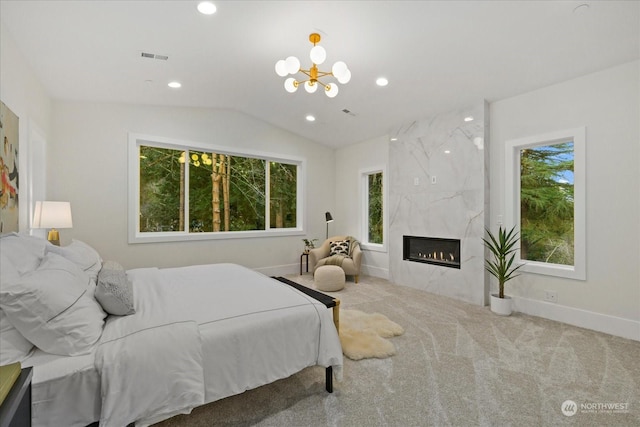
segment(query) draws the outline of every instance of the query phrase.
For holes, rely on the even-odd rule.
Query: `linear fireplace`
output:
[[[403,238],[403,260],[431,264],[460,269],[460,239],[452,239],[412,236],[405,236]]]

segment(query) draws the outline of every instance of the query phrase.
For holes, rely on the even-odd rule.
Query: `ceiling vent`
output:
[[[141,52],[141,56],[145,58],[155,59],[162,60],[168,60],[168,56],[167,55],[153,54],[154,53]]]

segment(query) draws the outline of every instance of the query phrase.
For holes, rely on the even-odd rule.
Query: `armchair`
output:
[[[334,236],[327,239],[320,247],[309,250],[309,262],[312,267],[314,273],[317,268],[326,264],[329,257],[330,249],[330,242],[341,241],[345,240],[350,236]],[[354,283],[358,283],[360,272],[362,253],[358,243],[352,250],[351,258],[345,258],[340,266],[344,271],[346,275],[354,275]]]

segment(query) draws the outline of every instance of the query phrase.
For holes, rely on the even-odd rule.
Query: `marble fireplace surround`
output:
[[[434,293],[481,305],[487,304],[489,280],[484,268],[485,249],[481,239],[489,220],[489,191],[488,104],[483,101],[476,105],[414,122],[398,129],[392,135],[398,139],[390,142],[389,165],[389,273],[391,281]],[[403,235],[456,239],[461,239],[461,269],[455,269],[434,265],[403,260]],[[473,117],[473,121],[464,121],[469,117]]]

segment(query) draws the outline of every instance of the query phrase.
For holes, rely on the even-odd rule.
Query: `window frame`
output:
[[[298,157],[251,150],[247,150],[191,141],[133,133],[128,134],[128,205],[127,209],[128,223],[128,240],[129,244],[200,240],[211,240],[299,235],[305,234],[304,211],[306,204],[306,196],[303,190],[306,185],[306,159]],[[139,157],[141,145],[180,150],[194,150],[206,152],[214,152],[232,156],[240,156],[265,160],[268,169],[271,161],[297,165],[296,188],[297,195],[296,202],[296,227],[290,228],[271,228],[269,219],[270,209],[269,197],[270,197],[268,174],[267,175],[265,197],[265,230],[259,230],[206,232],[190,233],[187,226],[184,231],[158,232],[140,232],[140,164]],[[188,224],[189,205],[188,190],[185,198],[185,224]],[[187,168],[184,186],[188,189],[189,184]]]
[[[386,165],[372,167],[359,170],[360,180],[360,193],[361,197],[360,220],[361,238],[360,245],[363,250],[379,252],[388,252],[388,219],[387,215],[388,197],[388,177]],[[382,211],[383,219],[383,244],[368,242],[369,230],[369,176],[378,173],[382,173],[382,181],[383,189],[382,193],[383,203]]]
[[[579,127],[505,141],[505,218],[508,223],[516,225],[516,230],[520,233],[520,201],[520,153],[522,149],[559,144],[573,141],[574,156],[574,265],[570,266],[536,261],[524,260],[520,258],[520,246],[517,247],[515,262],[524,266],[518,271],[530,273],[547,275],[578,280],[586,280],[586,127]]]

